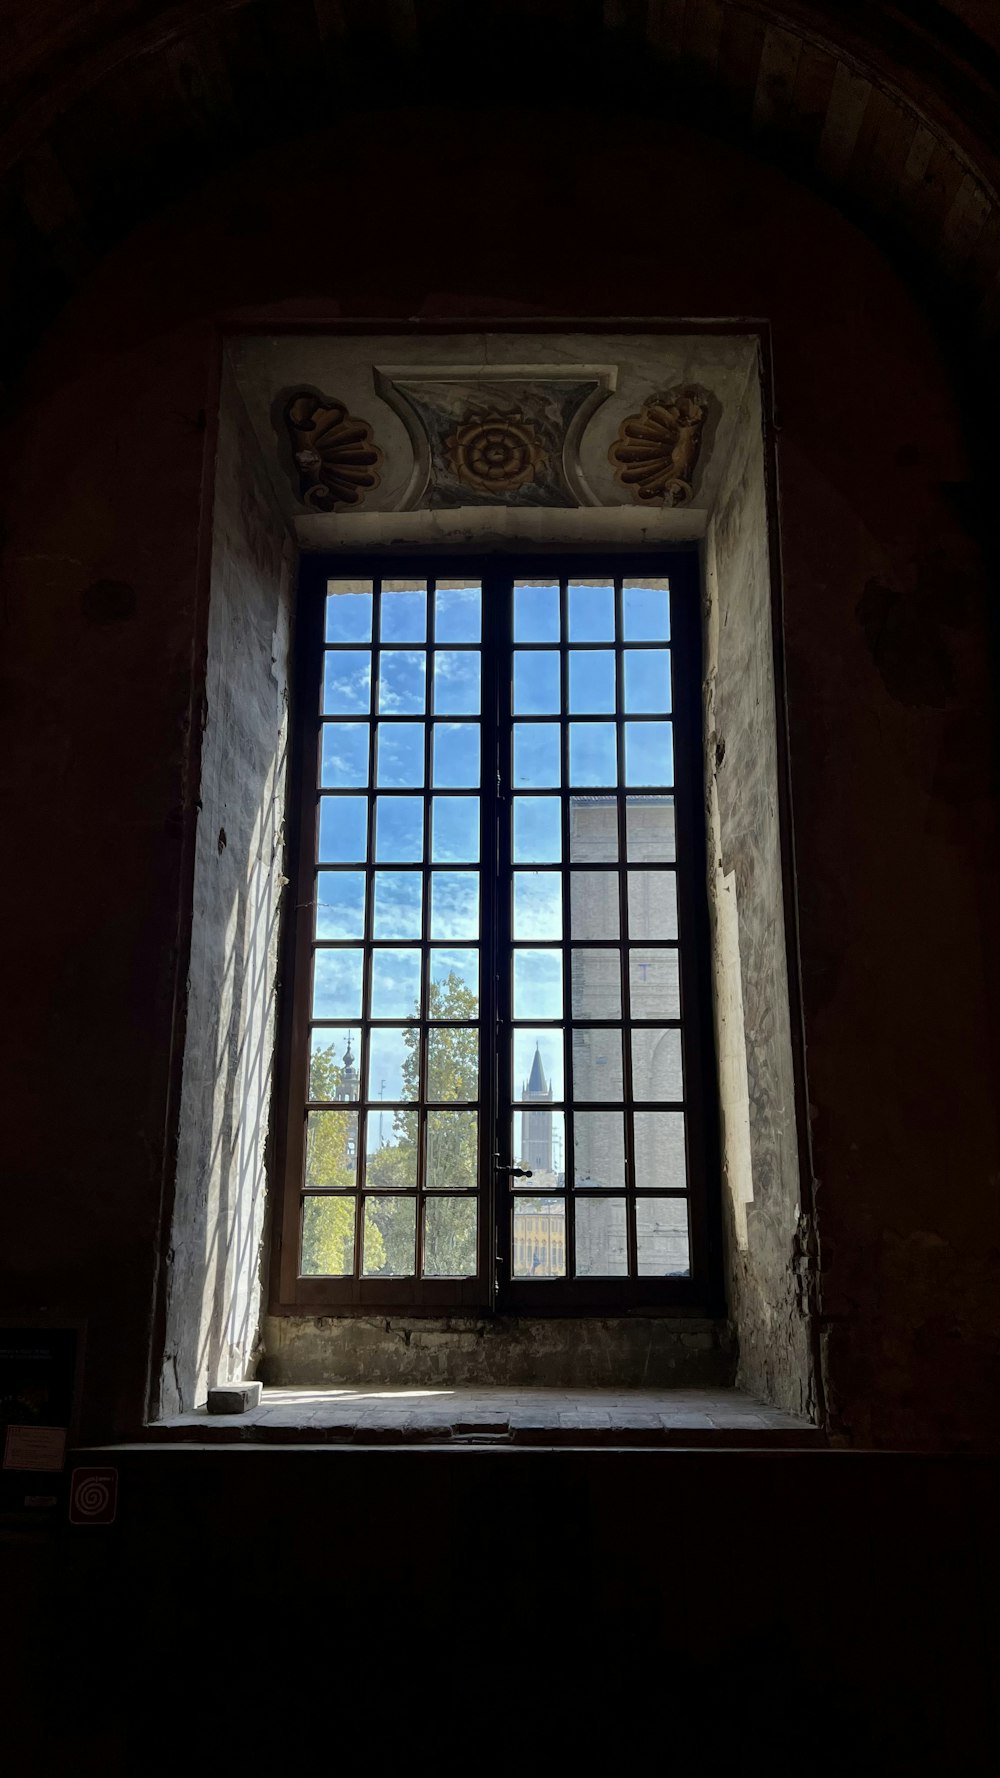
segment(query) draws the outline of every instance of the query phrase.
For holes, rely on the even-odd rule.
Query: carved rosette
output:
[[[533,481],[547,466],[547,456],[534,427],[519,410],[507,414],[470,412],[455,432],[444,440],[451,472],[460,482],[481,493],[509,494]]]
[[[693,479],[700,452],[703,427],[707,411],[704,399],[692,390],[651,398],[643,404],[641,413],[624,419],[608,454],[618,482],[634,499],[676,507],[687,503],[692,499]]]
[[[375,443],[369,423],[348,413],[344,404],[334,398],[303,393],[289,399],[284,414],[298,476],[300,498],[309,511],[332,512],[339,506],[358,506],[379,483],[384,454]]]

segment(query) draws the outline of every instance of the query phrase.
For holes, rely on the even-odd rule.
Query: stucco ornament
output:
[[[286,402],[285,419],[298,476],[300,498],[310,511],[330,512],[339,506],[357,506],[379,485],[383,454],[374,441],[369,423],[348,413],[345,405],[336,399],[302,392]]]
[[[546,454],[533,425],[518,410],[505,414],[494,412],[469,413],[459,427],[444,440],[451,470],[459,481],[481,493],[510,493],[528,484],[547,466]]]
[[[675,507],[688,503],[692,498],[694,473],[697,465],[707,408],[704,400],[694,391],[653,397],[644,403],[640,414],[623,419],[608,455],[618,482],[637,500]]]

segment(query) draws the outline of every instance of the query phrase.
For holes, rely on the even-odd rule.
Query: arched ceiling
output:
[[[455,98],[456,92],[525,104],[561,86],[584,104],[623,105],[688,121],[736,140],[827,194],[838,206],[909,259],[988,340],[1000,333],[1000,10],[994,0],[843,0],[349,0],[30,0],[8,0],[0,26],[0,324],[13,368],[97,257],[158,208],[244,155],[316,127],[333,107]]]

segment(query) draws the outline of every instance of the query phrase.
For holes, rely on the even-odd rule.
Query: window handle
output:
[[[532,1170],[510,1165],[501,1164],[498,1155],[495,1159],[495,1170],[499,1173],[508,1175],[514,1177],[529,1178],[533,1177]]]

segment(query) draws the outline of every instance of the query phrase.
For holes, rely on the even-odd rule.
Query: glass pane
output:
[[[380,619],[380,636],[382,643],[423,642],[426,636],[426,589],[421,581],[387,581],[382,584]]]
[[[562,939],[562,878],[558,872],[543,872],[514,871],[513,876],[513,935],[515,939],[541,941]]]
[[[632,940],[677,939],[676,873],[669,871],[629,871],[628,876],[628,899],[629,935]]]
[[[478,1097],[478,1069],[479,1033],[477,1028],[456,1026],[431,1029],[427,1035],[427,1100],[432,1101],[475,1101]]]
[[[434,723],[433,728],[432,784],[437,788],[480,788],[480,725],[473,723]]]
[[[381,788],[409,788],[422,786],[424,782],[424,729],[422,724],[410,723],[379,723],[377,729],[376,752],[376,783]]]
[[[622,1113],[577,1111],[574,1115],[574,1183],[577,1188],[624,1191],[625,1187],[624,1119]]]
[[[377,797],[376,805],[375,859],[379,862],[417,863],[423,859],[423,799],[418,797]]]
[[[462,1190],[475,1189],[478,1181],[478,1113],[471,1111],[430,1110],[427,1114],[426,1184],[429,1190]]]
[[[515,724],[513,731],[513,781],[515,788],[544,788],[557,787],[561,784],[560,729],[556,724]]]
[[[634,1102],[662,1101],[675,1102],[683,1100],[683,1082],[680,1031],[676,1029],[634,1028],[632,1034],[632,1088]]]
[[[669,712],[671,707],[670,650],[651,649],[633,650],[626,649],[623,653],[624,667],[624,708],[627,713],[650,713]]]
[[[474,651],[440,651],[436,654],[434,664],[434,710],[436,714],[465,714],[478,715],[480,711],[480,655]]]
[[[513,860],[522,863],[560,863],[562,854],[561,839],[561,806],[558,798],[550,797],[515,796],[513,800]]]
[[[686,1154],[684,1116],[683,1112],[635,1112],[634,1117],[634,1144],[635,1182],[637,1189],[684,1190],[686,1186]]]
[[[561,1198],[520,1196],[514,1200],[513,1223],[513,1277],[518,1278],[549,1278],[565,1276],[565,1202]]]
[[[513,1165],[531,1171],[532,1179],[512,1179],[514,1189],[531,1191],[560,1189],[564,1187],[565,1117],[564,1112],[549,1110],[546,1100],[535,1106],[529,1097],[525,1109],[514,1111],[511,1154]]]
[[[625,777],[627,785],[659,784],[668,785],[673,782],[673,750],[671,721],[625,722]]]
[[[513,665],[513,710],[516,715],[545,715],[559,712],[561,703],[560,682],[560,655],[554,651],[515,651]]]
[[[622,1034],[620,1029],[575,1028],[572,1033],[573,1098],[578,1102],[605,1101],[615,1103],[623,1101],[623,1071]]]
[[[367,857],[368,805],[366,797],[342,797],[325,796],[320,799],[318,861],[322,863],[342,863],[364,862]]]
[[[421,938],[422,878],[419,872],[400,872],[376,871],[374,878],[374,903],[373,936],[377,939],[399,940],[403,939],[416,940]]]
[[[370,1030],[367,1099],[377,1105],[382,1101],[414,1102],[418,1096],[419,1031],[411,1026],[398,1027],[375,1027]]]
[[[627,855],[630,862],[673,862],[676,857],[675,813],[673,797],[629,796],[626,800],[626,839]]]
[[[480,855],[480,806],[478,796],[443,796],[432,798],[431,837],[431,861],[437,863],[477,863]]]
[[[611,951],[587,949],[572,951],[571,983],[572,1017],[615,1019],[621,1017],[621,959],[618,950]]]
[[[378,699],[378,708],[381,715],[395,716],[424,713],[426,702],[426,655],[421,651],[382,650],[380,661]]]
[[[332,1188],[351,1191],[356,1185],[358,1149],[358,1114],[356,1110],[338,1109],[309,1112],[307,1118],[304,1179],[306,1188]]]
[[[371,703],[371,652],[337,651],[328,653],[324,657],[323,713],[327,715],[368,715]]]
[[[346,590],[348,586],[356,586],[362,583],[339,583],[334,580],[327,583],[325,639],[327,643],[370,643],[372,635],[372,610],[373,602],[370,582],[366,583],[368,591]]]
[[[617,798],[604,796],[575,796],[570,799],[570,859],[574,862],[618,862],[618,831]]]
[[[317,1019],[360,1018],[362,989],[363,954],[361,950],[317,950],[314,955],[312,1018]]]
[[[368,723],[350,724],[338,724],[324,723],[322,727],[322,749],[320,783],[323,788],[339,788],[364,787],[368,785],[370,729]]]
[[[357,1057],[354,1047],[355,1034],[350,1031],[332,1031],[328,1029],[315,1029],[311,1034],[308,1098],[319,1101],[328,1100],[355,1101],[359,1096],[359,1083]]]
[[[479,1013],[479,952],[473,949],[430,949],[430,982],[428,1015],[433,1018],[475,1019]]]
[[[368,1277],[399,1277],[412,1276],[415,1269],[415,1236],[416,1202],[413,1197],[371,1197],[365,1199],[365,1214],[363,1238],[363,1276]]]
[[[613,582],[581,581],[570,584],[568,591],[568,619],[569,641],[576,642],[615,641],[615,600]]]
[[[481,636],[481,584],[477,583],[466,585],[456,582],[437,582],[435,597],[435,639],[437,643],[479,643]]]
[[[667,580],[644,582],[634,579],[626,579],[623,584],[623,634],[625,642],[669,641],[669,597]]]
[[[414,1018],[420,1015],[420,978],[421,954],[418,949],[403,950],[374,950],[372,958],[372,972],[370,1017],[375,1018]]]
[[[365,891],[365,878],[363,873],[349,872],[319,872],[316,879],[315,936],[319,939],[362,939],[364,935]]]
[[[575,1272],[578,1277],[622,1276],[628,1273],[626,1206],[624,1197],[603,1200],[583,1198],[574,1203],[575,1233]]]
[[[571,650],[568,655],[569,671],[569,711],[574,714],[614,714],[616,705],[615,654],[611,651],[598,650],[576,651]]]
[[[618,872],[613,870],[576,870],[570,872],[569,890],[570,923],[574,938],[617,938],[619,934]]]
[[[327,1276],[350,1276],[354,1271],[356,1200],[352,1197],[306,1197],[303,1204],[301,1275],[306,1277]]]
[[[416,1112],[398,1113],[378,1107],[370,1109],[367,1116],[366,1169],[366,1187],[378,1190],[414,1190],[417,1182],[417,1116]]]
[[[686,1199],[652,1198],[638,1198],[636,1204],[638,1272],[640,1276],[684,1276],[690,1271]]]
[[[477,1271],[476,1239],[477,1235],[477,1205],[474,1199],[449,1200],[430,1198],[425,1204],[423,1276],[433,1278],[458,1278],[475,1276]]]
[[[569,726],[569,781],[572,786],[597,786],[614,785],[618,781],[616,729],[614,723],[588,722],[572,722]]]
[[[514,582],[514,641],[519,642],[559,642],[560,636],[559,583]]]
[[[556,1028],[535,1029],[529,1028],[515,1028],[513,1035],[513,1078],[514,1096],[521,1103],[537,1104],[544,1107],[554,1100],[562,1101],[564,1093],[563,1031]]]
[[[515,950],[513,956],[513,1018],[518,1019],[561,1019],[563,1012],[562,956],[559,950]]]
[[[463,872],[449,872],[433,871],[431,877],[431,899],[430,938],[442,940],[476,939],[479,935],[479,873],[475,871]]]
[[[659,949],[647,951],[631,951],[629,957],[630,987],[630,1008],[632,1019],[662,1018],[671,1020],[680,1016],[679,956],[676,950]]]

